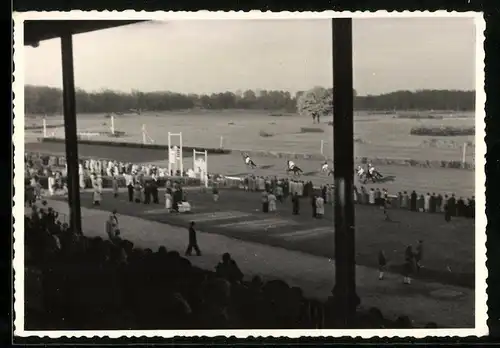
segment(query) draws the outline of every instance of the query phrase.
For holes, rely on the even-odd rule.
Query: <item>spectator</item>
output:
[[[186,256],[191,256],[191,253],[193,249],[194,249],[197,255],[197,256],[201,256],[201,252],[198,246],[197,241],[196,231],[194,227],[195,226],[195,222],[193,220],[190,224],[189,229],[189,243],[185,253]]]
[[[416,266],[417,274],[423,266],[422,267],[423,253],[423,241],[421,240],[419,240],[417,245],[416,248],[415,258],[416,264]]]
[[[417,195],[415,191],[412,191],[411,195],[410,196],[410,210],[413,211],[417,211]]]
[[[295,192],[292,197],[292,208],[293,206],[292,214],[295,215],[299,215],[300,208],[300,204],[299,197],[297,192]]]
[[[312,213],[312,217],[315,218],[317,217],[317,204],[316,195],[314,194],[312,194],[311,199]]]
[[[236,263],[231,257],[229,253],[225,253],[222,257],[222,261],[216,267],[216,274],[220,277],[225,279],[232,283],[241,282],[243,279],[243,274],[239,268]]]
[[[379,280],[383,280],[387,262],[384,250],[380,250],[378,256],[379,275]]]
[[[325,211],[324,206],[324,200],[322,196],[318,196],[316,199],[316,217],[320,219],[324,216]]]
[[[272,212],[276,212],[277,208],[276,204],[277,198],[272,191],[268,195],[269,211]]]
[[[411,284],[411,277],[413,273],[414,269],[414,264],[415,262],[413,250],[411,246],[406,247],[405,256],[405,261],[404,274],[403,283],[408,285]]]

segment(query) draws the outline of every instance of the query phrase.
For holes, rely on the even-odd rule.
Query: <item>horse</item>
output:
[[[363,182],[363,184],[366,184],[368,180],[372,181],[372,183],[376,183],[378,181],[377,177],[369,173],[369,172],[364,171],[361,173],[358,172],[356,173],[359,179],[359,180]]]
[[[243,157],[244,157],[244,161],[246,165],[251,167],[253,169],[257,167],[257,166],[251,158],[246,154],[244,154]]]
[[[322,166],[320,170],[322,173],[326,173],[329,175],[327,176],[333,175],[334,172],[332,168],[330,168],[327,161],[325,161]]]
[[[294,175],[299,175],[304,172],[302,171],[303,170],[292,162],[293,161],[288,160],[287,163],[287,168],[286,173],[293,172]]]

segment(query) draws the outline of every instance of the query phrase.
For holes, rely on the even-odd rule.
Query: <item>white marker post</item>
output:
[[[322,155],[324,155],[324,140],[321,140],[320,149],[321,156]]]
[[[142,124],[142,143],[145,144],[147,143],[146,132],[146,125],[144,124]]]
[[[182,176],[183,170],[183,152],[182,137],[182,133],[174,133],[168,132],[168,151],[169,157],[168,162],[168,166],[169,176],[172,172],[172,164],[175,164],[176,168],[176,170],[179,169]],[[180,143],[178,148],[177,151],[172,152],[172,137],[179,137],[179,143]]]
[[[44,117],[42,121],[43,123],[43,137],[46,138],[47,136],[47,125],[45,117]]]
[[[222,149],[223,149],[223,140],[224,140],[223,136],[220,136],[220,143],[219,148]]]
[[[112,136],[113,135],[115,135],[115,128],[114,121],[114,117],[115,116],[111,115],[111,128],[110,128]]]
[[[467,144],[465,141],[463,145],[462,156],[462,165],[465,169],[466,163],[466,154]]]

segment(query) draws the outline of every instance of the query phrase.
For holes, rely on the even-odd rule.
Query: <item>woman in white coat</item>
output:
[[[97,179],[94,181],[93,190],[93,205],[100,205],[101,199],[102,199],[101,194],[101,185],[99,185],[99,179]]]
[[[427,193],[425,197],[424,198],[424,212],[429,212],[430,208],[430,197],[431,199],[430,193]]]
[[[52,196],[54,195],[55,191],[55,184],[56,184],[54,175],[52,174],[54,173],[50,173],[48,177],[48,187],[49,195]]]
[[[369,192],[369,200],[368,200],[371,205],[375,204],[375,192],[373,188],[371,188]]]
[[[170,212],[172,208],[172,196],[169,192],[169,190],[168,189],[165,193],[165,207],[168,212]]]
[[[325,211],[324,208],[324,199],[320,196],[319,195],[316,199],[316,217],[320,219],[323,217]]]
[[[277,210],[277,206],[276,204],[277,198],[272,191],[270,194],[269,192],[268,198],[269,208],[269,212],[274,212]]]

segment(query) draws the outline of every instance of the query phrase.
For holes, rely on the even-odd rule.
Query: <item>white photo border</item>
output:
[[[15,188],[13,212],[14,222],[14,250],[13,267],[15,272],[13,297],[15,317],[14,324],[14,335],[20,337],[46,337],[50,338],[73,337],[107,337],[111,338],[128,337],[160,337],[169,338],[177,336],[201,337],[232,336],[237,338],[258,337],[344,337],[348,336],[365,338],[378,337],[406,337],[421,338],[431,336],[483,336],[488,334],[487,319],[487,284],[488,270],[486,264],[486,236],[485,165],[486,146],[485,141],[485,109],[486,95],[484,89],[484,39],[485,23],[482,12],[449,12],[445,11],[397,12],[378,11],[374,12],[336,12],[332,11],[316,12],[263,12],[259,11],[241,12],[206,11],[190,12],[152,12],[128,10],[123,12],[109,11],[34,12],[14,13],[14,62],[15,66],[13,87],[14,97],[14,115],[21,115],[13,119],[14,131],[12,139],[14,147],[14,184]],[[475,329],[402,329],[348,330],[165,330],[60,331],[26,331],[24,325],[24,179],[23,173],[24,161],[24,70],[24,34],[23,21],[28,20],[193,20],[255,19],[278,20],[301,19],[327,19],[342,18],[416,18],[439,17],[474,18],[476,26],[476,94],[475,127],[476,131],[475,178],[476,217],[475,224]]]

